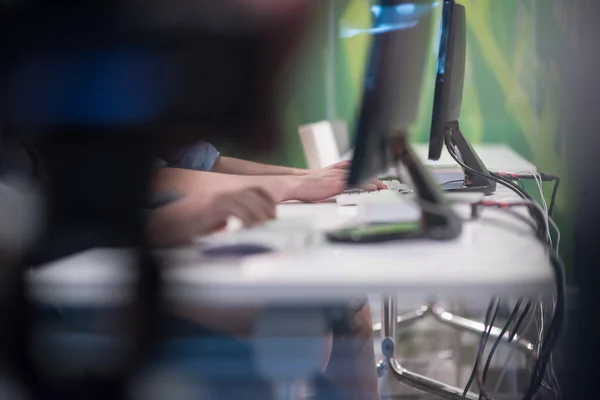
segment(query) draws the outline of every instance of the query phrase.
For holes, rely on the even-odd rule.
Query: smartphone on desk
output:
[[[424,234],[419,221],[410,221],[406,222],[390,223],[378,224],[365,224],[351,227],[347,227],[328,232],[326,233],[326,237],[330,242],[345,243],[376,243],[397,240],[402,240],[420,238],[424,236]]]

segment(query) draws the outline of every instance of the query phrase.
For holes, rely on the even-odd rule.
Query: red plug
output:
[[[482,201],[481,205],[485,207],[493,207],[504,208],[508,208],[510,207],[510,203],[505,202],[493,201],[489,200],[486,200]]]

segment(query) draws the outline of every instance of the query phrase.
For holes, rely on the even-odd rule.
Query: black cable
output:
[[[532,400],[542,386],[542,382],[554,347],[565,322],[566,309],[565,292],[565,278],[564,265],[562,260],[556,251],[550,247],[548,242],[545,239],[539,238],[545,244],[549,251],[549,257],[554,271],[556,284],[556,303],[554,313],[549,327],[546,332],[538,358],[535,364],[531,378],[524,400]],[[519,202],[511,205],[521,205]],[[505,207],[500,209],[507,210]]]
[[[518,332],[520,328],[528,314],[531,308],[532,304],[531,300],[530,302],[528,302],[523,312],[518,319],[513,330],[512,331],[509,337],[508,342],[511,343]]]
[[[472,173],[480,176],[486,179],[490,179],[510,189],[523,199],[534,202],[533,198],[524,190],[523,190],[516,185],[509,179],[497,173],[492,173],[488,176],[466,165],[460,158],[450,143],[451,141],[451,137],[447,137],[445,142],[447,150],[455,161],[464,169]],[[546,216],[538,214],[532,205],[528,205],[528,209],[533,218],[537,221],[538,225],[545,220]],[[543,225],[545,228],[545,221]]]
[[[456,180],[452,180],[441,183],[440,186],[442,187],[449,184],[453,183],[457,183],[461,182],[460,183],[464,182],[464,179],[458,179]]]
[[[517,317],[522,301],[518,300],[506,323],[502,329],[500,334],[494,343],[486,361],[486,363],[482,372],[482,386],[486,383],[488,371],[494,354],[507,331],[512,323]]]
[[[548,209],[548,213],[551,217],[552,216],[554,209],[556,199],[558,190],[560,183],[560,178],[558,177],[554,177],[554,185],[551,196],[550,204]]]
[[[484,203],[483,205],[489,207],[495,207],[511,215],[515,218],[530,226],[540,240],[547,244],[549,244],[547,240],[548,236],[548,232],[546,229],[545,217],[543,211],[531,203],[517,202],[515,203],[496,203],[488,204]],[[528,208],[530,214],[535,221],[531,221],[523,215],[520,214],[511,210],[510,208],[524,206]]]
[[[486,327],[485,336],[485,340],[480,340],[480,345],[479,349],[474,365],[472,373],[470,379],[475,378],[479,389],[479,398],[480,400],[485,397],[485,400],[490,400],[485,391],[483,386],[480,381],[480,378],[478,374],[480,361],[483,356],[492,328],[493,330],[494,325],[501,303],[501,298],[496,301],[495,311],[490,321],[487,315],[484,325]]]
[[[565,287],[564,266],[558,254],[552,249],[550,249],[550,256],[556,277],[557,291],[557,299],[555,308],[555,312],[545,338],[533,372],[531,381],[524,399],[531,400],[539,390],[549,361],[552,350],[557,340],[564,321],[566,312],[565,307]],[[446,144],[447,149],[451,156],[462,168],[472,173],[494,181],[503,185],[509,188],[522,198],[534,202],[531,196],[508,179],[496,173],[492,173],[488,176],[468,166],[462,162],[451,145],[451,137],[447,137]],[[539,209],[529,203],[528,208],[540,228],[543,225],[545,231],[545,220],[546,216],[541,213]],[[475,375],[473,372],[462,396],[465,397]],[[546,246],[550,246],[545,236],[542,241]],[[558,182],[553,191],[554,198],[556,198],[557,187]],[[476,374],[479,359],[476,359],[476,364],[474,370]],[[559,181],[558,177],[554,177],[555,181]],[[547,174],[547,178],[551,177]]]
[[[531,196],[524,190],[521,190],[518,186],[514,184],[509,180],[505,178],[500,175],[490,172],[490,175],[487,175],[476,170],[465,164],[460,158],[450,143],[451,138],[447,138],[445,142],[447,150],[453,159],[464,169],[471,173],[490,180],[507,187],[516,193],[520,197],[524,199],[532,200]]]
[[[483,387],[487,381],[488,372],[495,352],[499,346],[503,337],[510,328],[509,327],[519,314],[519,316],[515,325],[508,338],[508,343],[512,342],[523,322],[530,310],[532,303],[528,301],[522,313],[518,314],[522,301],[519,299],[513,310],[499,336],[496,340],[489,354],[481,376],[481,386]],[[489,398],[490,396],[486,394],[483,395]]]
[[[539,178],[540,176],[542,182],[554,182],[553,190],[552,191],[550,205],[548,209],[548,215],[552,215],[554,208],[556,200],[557,194],[560,184],[560,178],[557,176],[545,173],[539,173]],[[527,179],[537,180],[534,175],[510,174],[499,174],[509,180],[520,183],[522,189],[524,190],[524,186],[522,186],[522,180]],[[540,194],[543,196],[543,193]]]
[[[504,176],[490,171],[490,174],[495,181],[510,189],[522,198],[529,200],[533,200],[533,198],[528,194],[524,188],[522,189],[512,181]]]
[[[531,378],[524,400],[532,400],[541,387],[545,373],[551,357],[552,351],[558,339],[561,330],[565,322],[566,309],[565,298],[565,274],[563,261],[555,250],[551,248],[546,238],[538,237],[542,241],[549,250],[549,257],[554,271],[556,284],[556,303],[554,313],[549,327],[546,332],[538,358],[535,364]],[[514,206],[525,205],[521,203],[515,203],[508,206]],[[534,207],[537,211],[536,215],[542,213],[537,207]],[[538,222],[540,228],[544,222]],[[508,211],[508,208],[499,208]]]
[[[532,377],[524,399],[531,400],[536,395],[540,388],[551,356],[552,351],[558,339],[565,322],[566,312],[565,289],[565,280],[564,265],[558,254],[554,251],[550,249],[550,258],[556,277],[557,290],[556,303],[553,317],[543,342],[538,359],[534,367]]]
[[[489,337],[492,328],[498,313],[500,305],[500,299],[492,299],[489,305],[485,316],[484,325],[486,328],[484,332],[483,331],[480,340],[479,347],[474,366],[468,381],[463,392],[463,398],[465,398],[475,378],[480,358],[481,358]],[[493,310],[493,317],[492,315],[491,317],[492,311]],[[490,322],[490,315],[492,320]]]
[[[516,181],[518,185],[521,189],[521,190],[525,191],[525,189],[523,181],[520,179],[516,180]]]

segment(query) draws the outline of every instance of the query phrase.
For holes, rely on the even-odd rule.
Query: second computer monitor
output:
[[[443,189],[449,191],[473,191],[489,195],[495,192],[496,184],[493,177],[460,129],[459,122],[461,111],[466,63],[467,29],[466,12],[464,7],[453,0],[444,0],[443,4],[441,29],[434,97],[428,156],[429,160],[439,160],[445,144],[450,154],[463,169],[465,178],[462,183],[445,185]]]
[[[439,160],[444,146],[445,131],[447,122],[458,121],[461,110],[465,72],[466,56],[466,15],[464,7],[453,0],[444,0],[443,5],[436,78],[428,158],[432,160]]]

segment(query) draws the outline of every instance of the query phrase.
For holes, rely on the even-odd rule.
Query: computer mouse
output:
[[[206,256],[215,257],[238,257],[262,254],[274,251],[272,248],[258,244],[253,244],[247,243],[245,244],[239,243],[237,244],[230,244],[215,246],[204,250],[203,252]]]

